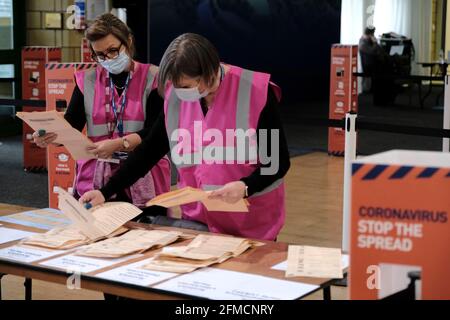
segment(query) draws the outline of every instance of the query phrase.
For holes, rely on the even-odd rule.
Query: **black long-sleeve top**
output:
[[[138,179],[142,177],[162,158],[170,151],[170,147],[165,125],[165,117],[163,109],[154,123],[152,128],[140,145],[132,152],[116,174],[110,178],[109,182],[100,190],[107,200],[120,190],[124,189],[135,183]],[[268,95],[267,103],[260,115],[258,122],[257,131],[264,129],[268,132],[272,129],[279,129],[279,168],[277,173],[273,175],[261,175],[261,168],[257,168],[250,176],[240,179],[247,185],[249,196],[261,191],[276,181],[285,176],[290,167],[290,160],[288,148],[278,109],[278,101],[274,92],[270,89]],[[206,114],[207,108],[202,104],[203,113]],[[268,150],[271,151],[270,139],[268,139]],[[263,167],[270,167],[269,163]]]

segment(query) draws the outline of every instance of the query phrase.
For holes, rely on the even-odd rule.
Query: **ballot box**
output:
[[[351,225],[351,237],[349,283],[350,299],[450,299],[450,279],[448,275],[450,263],[450,224],[449,220],[450,208],[450,153],[408,151],[391,151],[353,161]]]
[[[46,65],[46,89],[47,111],[56,110],[56,105],[58,101],[65,101],[69,103],[74,89],[76,85],[74,73],[78,70],[84,70],[95,67],[96,63],[51,63]],[[57,208],[58,202],[57,190],[60,186],[71,193],[75,177],[75,162],[64,146],[59,146],[49,145],[47,153],[48,176],[49,208]],[[57,110],[63,112],[66,110]]]
[[[45,65],[48,63],[61,62],[61,48],[55,47],[46,47],[30,46],[22,48],[22,98],[26,100],[44,100],[46,96],[45,91],[46,80],[45,75]],[[33,131],[29,126],[24,123],[22,136],[23,146],[23,167],[25,171],[34,172],[44,171],[47,167],[46,162],[46,150],[38,147],[33,142],[32,135]],[[22,110],[26,112],[39,111],[43,111],[46,109],[28,106],[24,106]]]
[[[353,74],[357,72],[358,54],[358,46],[350,45],[344,45],[336,44],[332,46],[331,53],[330,95],[329,104],[329,119],[338,120],[345,118],[346,113],[352,112],[356,113],[358,109],[358,94],[357,79]],[[345,130],[341,128],[329,128],[328,139],[328,153],[332,155],[343,156],[345,149]]]

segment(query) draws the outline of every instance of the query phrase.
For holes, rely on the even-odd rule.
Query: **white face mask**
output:
[[[192,102],[197,101],[209,95],[209,91],[207,90],[206,90],[202,93],[199,92],[198,87],[193,87],[195,88],[175,88],[175,92],[179,99],[184,100],[182,101]]]
[[[123,72],[128,66],[130,63],[130,58],[126,52],[126,49],[119,54],[116,58],[107,60],[100,62],[103,68],[104,68],[109,72],[113,74],[119,74]]]

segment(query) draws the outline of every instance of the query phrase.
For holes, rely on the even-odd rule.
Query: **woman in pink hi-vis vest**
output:
[[[79,201],[96,205],[102,203],[118,190],[140,178],[140,172],[152,167],[159,157],[170,151],[178,173],[178,188],[190,187],[213,191],[209,196],[231,204],[246,197],[249,203],[249,212],[228,213],[208,211],[201,202],[182,206],[182,219],[203,223],[212,232],[257,239],[276,240],[285,220],[285,192],[283,179],[290,166],[288,149],[277,108],[281,95],[280,89],[270,81],[270,75],[222,63],[214,46],[205,38],[196,34],[184,34],[175,39],[168,47],[160,64],[158,90],[165,99],[163,113],[157,121],[154,128],[123,166],[102,189],[86,193]]]
[[[90,43],[93,58],[98,64],[96,68],[75,72],[76,87],[65,115],[66,120],[74,127],[81,131],[85,126],[87,135],[97,146],[90,150],[98,159],[83,161],[77,161],[74,188],[74,195],[79,198],[87,191],[104,186],[112,175],[117,171],[130,152],[138,146],[151,128],[154,121],[163,108],[163,101],[157,91],[157,80],[158,66],[140,63],[132,59],[134,52],[134,39],[128,26],[112,14],[105,14],[98,17],[86,31],[86,37]],[[170,161],[164,156],[156,165],[141,178],[131,185],[116,192],[113,198],[117,201],[128,201],[143,209],[147,201],[170,190]],[[56,134],[48,133],[42,137],[35,133],[35,141],[40,147],[45,147],[56,139]],[[164,214],[165,210],[159,208],[147,213]]]

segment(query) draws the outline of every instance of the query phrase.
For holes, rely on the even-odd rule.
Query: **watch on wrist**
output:
[[[244,182],[245,188],[245,193],[244,198],[248,198],[249,196],[248,191],[248,187]]]

